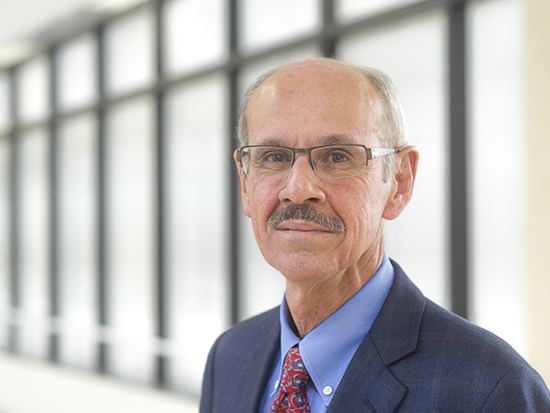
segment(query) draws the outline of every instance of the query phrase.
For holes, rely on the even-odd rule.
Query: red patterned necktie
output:
[[[294,347],[287,352],[281,380],[279,392],[268,413],[310,413],[310,408],[306,392],[306,386],[309,379],[309,374],[306,369],[302,359],[300,355],[298,347]]]

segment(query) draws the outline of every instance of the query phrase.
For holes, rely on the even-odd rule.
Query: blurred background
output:
[[[550,244],[550,185],[546,157],[550,147],[550,25],[550,3],[543,0],[0,0],[0,389],[0,413],[69,412],[197,412],[202,373],[209,348],[219,334],[238,321],[279,304],[284,286],[283,278],[262,260],[247,218],[241,213],[232,155],[238,106],[248,83],[275,64],[325,55],[383,70],[393,78],[403,102],[411,141],[422,154],[414,199],[402,216],[386,226],[387,249],[429,298],[503,337],[550,381],[549,272],[545,260]]]

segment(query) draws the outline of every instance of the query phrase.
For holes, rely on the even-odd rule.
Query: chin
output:
[[[325,255],[309,254],[305,256],[302,254],[288,254],[281,260],[267,260],[269,264],[279,271],[288,281],[303,281],[320,281],[329,277],[331,273],[337,272],[332,270],[331,266]]]

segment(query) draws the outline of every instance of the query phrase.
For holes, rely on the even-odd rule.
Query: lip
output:
[[[300,220],[289,220],[281,223],[276,226],[274,230],[290,232],[309,233],[332,233],[327,228],[321,225],[313,223],[308,221]]]

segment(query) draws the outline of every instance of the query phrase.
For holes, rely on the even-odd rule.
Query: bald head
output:
[[[253,92],[251,96],[251,101],[259,95],[278,92],[282,100],[294,94],[298,94],[304,91],[316,91],[323,97],[329,98],[333,94],[337,94],[344,89],[349,92],[356,90],[372,100],[376,99],[378,94],[371,84],[370,80],[366,77],[356,68],[335,60],[322,58],[305,61],[286,66],[268,74]]]
[[[304,125],[315,119],[331,117],[355,129],[355,134],[365,136],[379,136],[374,130],[382,111],[377,92],[368,80],[355,69],[336,61],[325,59],[317,59],[293,65],[280,70],[264,81],[249,98],[247,118],[250,137],[256,136],[255,127],[265,128],[270,122],[276,125],[286,119],[296,116],[302,116],[300,123]],[[381,142],[377,141],[374,145],[379,146]],[[333,133],[327,129],[326,134]]]

